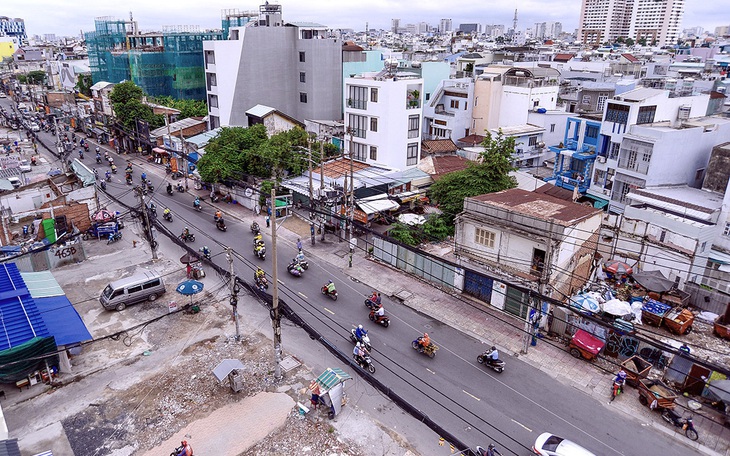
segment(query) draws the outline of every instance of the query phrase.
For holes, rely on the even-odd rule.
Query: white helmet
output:
[[[361,347],[361,343],[359,342],[357,342],[356,345],[356,347],[360,348]]]
[[[359,329],[363,329],[363,327],[361,324],[359,325],[358,326]]]

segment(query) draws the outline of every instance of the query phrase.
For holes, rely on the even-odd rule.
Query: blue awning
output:
[[[586,193],[583,196],[590,199],[594,201],[593,206],[593,207],[597,209],[601,209],[605,207],[609,204],[609,201],[605,199],[594,196]]]
[[[41,298],[35,298],[36,306],[40,312],[45,324],[49,331],[55,338],[57,345],[68,345],[93,339],[80,316],[69,300],[65,296],[57,296]]]

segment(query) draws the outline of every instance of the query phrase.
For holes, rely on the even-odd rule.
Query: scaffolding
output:
[[[106,81],[116,83],[129,79],[139,86],[150,96],[170,96],[177,99],[206,99],[206,94],[203,52],[203,41],[224,39],[223,31],[212,31],[200,32],[199,26],[165,26],[162,32],[138,32],[134,21],[125,21],[104,17],[95,19],[95,32],[86,33],[93,82]]]

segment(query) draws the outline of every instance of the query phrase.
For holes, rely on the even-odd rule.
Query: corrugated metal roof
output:
[[[29,292],[15,263],[0,264],[0,351],[8,349],[24,343],[36,337],[48,337],[50,334]]]
[[[649,98],[665,93],[667,91],[658,89],[642,87],[632,90],[623,93],[614,97],[616,100],[623,101],[642,101]]]
[[[205,147],[209,142],[219,134],[223,127],[219,127],[209,131],[207,131],[189,138],[185,138],[185,142],[194,144],[198,148]]]
[[[21,273],[21,276],[32,297],[37,298],[56,296],[64,296],[65,294],[63,290],[50,271],[42,271],[40,272],[25,272]]]
[[[168,129],[170,133],[174,133],[187,128],[197,125],[201,123],[205,123],[205,121],[190,117],[172,123],[168,126],[164,126],[156,129],[151,132],[150,135],[156,137],[162,136],[168,134]]]
[[[275,108],[260,104],[258,104],[246,111],[245,114],[257,117],[262,118],[271,113],[276,111]]]
[[[527,191],[515,188],[499,192],[476,196],[470,199],[482,202],[520,214],[543,220],[553,221],[564,226],[570,226],[582,220],[603,212],[594,208],[553,197],[545,194]]]

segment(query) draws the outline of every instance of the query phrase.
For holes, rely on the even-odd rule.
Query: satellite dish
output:
[[[253,194],[253,189],[249,188],[246,188],[244,193],[246,197],[250,198]]]

